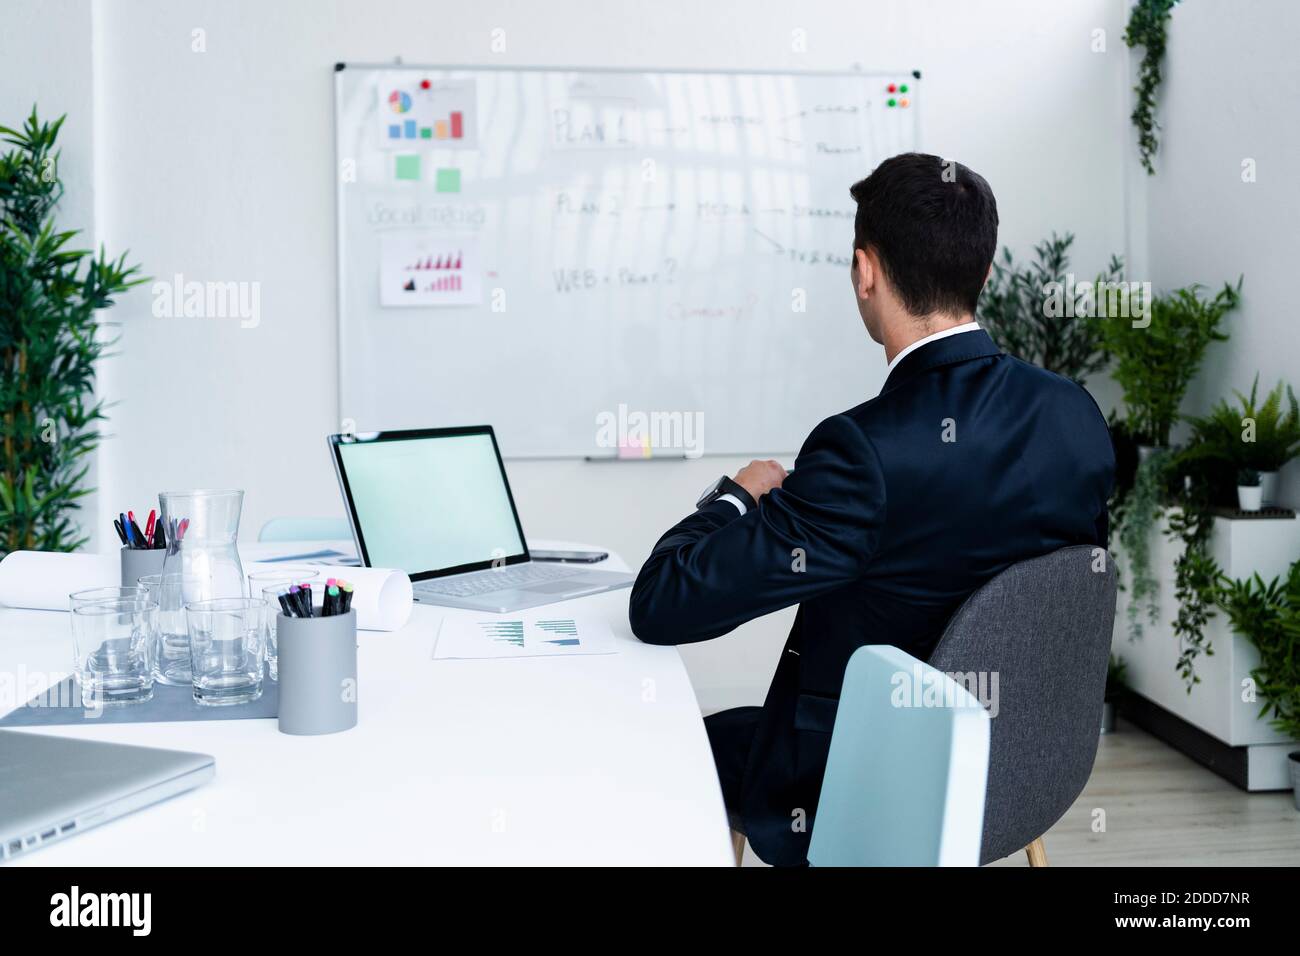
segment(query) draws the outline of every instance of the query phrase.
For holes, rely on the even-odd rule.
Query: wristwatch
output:
[[[724,496],[730,496],[737,500],[743,507],[742,514],[754,509],[757,505],[753,497],[739,484],[729,477],[724,475],[708,486],[697,500],[697,510]]]

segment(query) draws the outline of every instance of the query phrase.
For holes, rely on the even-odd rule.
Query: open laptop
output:
[[[209,755],[93,741],[35,733],[0,731],[0,859],[10,860],[208,782],[214,775],[215,759]]]
[[[401,569],[410,576],[417,602],[502,613],[630,586],[635,578],[630,574],[531,561],[492,426],[463,427],[332,435],[328,439],[358,552],[364,566]]]

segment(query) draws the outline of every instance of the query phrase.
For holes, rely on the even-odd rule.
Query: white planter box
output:
[[[1258,717],[1262,703],[1243,700],[1252,669],[1258,665],[1258,653],[1249,640],[1230,631],[1225,615],[1219,610],[1206,627],[1206,635],[1215,653],[1196,657],[1195,670],[1201,681],[1189,693],[1176,667],[1180,649],[1172,628],[1178,610],[1175,595],[1174,563],[1181,552],[1181,542],[1164,535],[1165,521],[1152,531],[1151,564],[1158,586],[1159,622],[1151,624],[1142,609],[1143,637],[1132,640],[1127,612],[1128,592],[1120,592],[1112,650],[1128,663],[1126,681],[1130,689],[1231,747],[1248,747],[1248,789],[1289,789],[1286,754],[1298,746]],[[1300,519],[1236,519],[1216,518],[1210,542],[1212,556],[1229,576],[1240,579],[1259,573],[1266,582],[1284,573],[1300,554]],[[1125,586],[1132,586],[1120,552],[1117,556]]]

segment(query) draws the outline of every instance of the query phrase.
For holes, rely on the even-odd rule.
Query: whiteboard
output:
[[[909,72],[812,74],[366,66],[340,65],[335,74],[338,198],[340,419],[356,431],[491,423],[507,457],[586,455],[636,457],[795,451],[819,420],[873,397],[884,380],[884,361],[858,318],[849,278],[855,206],[847,190],[885,157],[916,148],[918,76]]]

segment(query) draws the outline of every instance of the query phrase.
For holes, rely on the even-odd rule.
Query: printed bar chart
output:
[[[572,619],[561,619],[557,620],[538,620],[535,625],[545,633],[558,636],[544,641],[548,644],[562,646],[576,646],[580,644],[578,636],[576,621]]]
[[[513,621],[482,621],[478,623],[486,637],[495,642],[502,643],[521,648],[525,647],[524,630],[524,624],[522,620]]]
[[[441,145],[449,148],[471,149],[476,147],[475,111],[476,107],[475,80],[412,81],[392,76],[392,82],[383,84],[377,89],[380,148],[389,149],[408,147],[415,145]]]

